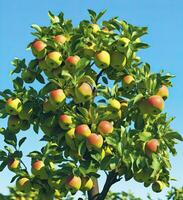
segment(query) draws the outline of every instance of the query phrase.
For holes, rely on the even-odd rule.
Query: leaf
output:
[[[34,24],[30,27],[36,30],[37,32],[41,33],[42,31],[41,27],[36,24]]]
[[[106,84],[108,84],[108,79],[107,78],[103,76],[102,79],[102,81]]]
[[[13,85],[15,89],[15,90],[19,91],[23,89],[23,80],[19,77],[17,77],[17,78],[13,80]]]
[[[111,157],[109,156],[107,156],[101,161],[100,166],[101,170],[105,170],[108,169],[109,166],[111,162],[110,158],[111,160]]]
[[[6,166],[7,166],[8,160],[7,159],[3,161],[0,166],[0,172],[3,171]]]
[[[88,9],[89,14],[92,22],[95,23],[96,23],[96,19],[97,15],[96,12],[90,9]]]
[[[21,147],[21,146],[25,141],[25,140],[28,138],[24,137],[19,141],[18,146]]]
[[[176,139],[182,141],[183,141],[183,137],[177,132],[174,131],[166,133],[165,137],[168,139]]]
[[[76,68],[81,70],[85,68],[90,62],[91,61],[85,58],[81,58],[77,64]]]
[[[96,17],[96,22],[105,14],[107,10],[104,10],[100,12]]]
[[[78,149],[78,153],[81,157],[82,156],[85,154],[86,150],[86,146],[85,141],[84,141],[80,143]]]
[[[39,73],[36,77],[36,78],[40,83],[45,84],[45,81],[42,75],[40,74]]]
[[[18,174],[14,176],[13,176],[10,182],[11,183],[15,181],[19,176]]]
[[[140,101],[143,97],[143,93],[142,95],[141,93],[137,95],[134,99],[133,104],[135,104]]]
[[[144,49],[149,47],[149,45],[145,43],[135,43],[134,46],[134,48],[139,49]]]

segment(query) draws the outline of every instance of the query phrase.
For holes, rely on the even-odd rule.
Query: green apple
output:
[[[115,69],[119,71],[120,71],[125,67],[126,63],[127,59],[126,61],[126,57],[123,53],[116,51],[114,51],[111,55],[111,66]]]
[[[26,177],[22,177],[18,178],[18,179],[16,183],[16,186],[18,190],[25,192],[30,192],[31,188],[31,184],[30,180]]]
[[[21,76],[24,82],[27,83],[31,83],[35,80],[35,76],[36,77],[34,72],[33,72],[28,69],[24,69],[22,72]]]
[[[94,59],[96,66],[102,69],[104,69],[108,67],[109,67],[110,63],[110,54],[106,51],[102,50],[104,51],[97,52],[95,55]]]
[[[123,37],[119,38],[119,40],[117,42],[117,48],[120,52],[123,51],[124,51],[125,47],[127,47],[129,45],[130,41],[129,39],[125,37]]]
[[[52,105],[49,100],[45,100],[43,103],[43,111],[46,113],[51,112],[55,112],[57,108],[55,107],[57,106]]]
[[[22,109],[22,104],[20,100],[21,99],[15,98],[9,98],[6,102],[6,112],[9,114],[13,115],[17,115]]]
[[[152,189],[153,191],[158,193],[162,191],[165,186],[165,184],[161,181],[157,181],[152,184]]]
[[[51,68],[52,69],[56,68],[60,66],[62,62],[62,56],[60,52],[54,51],[49,53],[48,53],[45,59],[47,66]]]
[[[32,51],[33,55],[39,59],[43,58],[46,54],[46,46],[47,46],[44,42],[40,40],[37,40],[33,42],[31,46]]]
[[[9,160],[8,165],[8,169],[12,171],[16,170],[16,168],[17,170],[20,164],[20,161],[18,159],[14,158],[13,158]]]
[[[83,52],[84,56],[88,57],[86,58],[90,58],[94,57],[95,53],[94,47],[95,49],[95,43],[91,42],[87,42],[85,46],[84,47]]]
[[[21,121],[19,117],[16,115],[10,115],[8,119],[8,129],[13,132],[15,131],[16,133],[18,129],[19,131],[21,126]]]
[[[88,191],[92,189],[94,185],[93,180],[91,178],[87,177],[83,177],[81,180],[82,184],[81,185],[81,190],[84,191]]]
[[[115,99],[112,98],[108,100],[108,104],[110,108],[110,109],[115,110],[120,110],[121,106],[120,102],[116,99]]]
[[[168,97],[169,95],[169,92],[167,86],[163,85],[159,88],[159,89],[156,95],[157,95],[161,96],[165,101]]]
[[[20,129],[24,131],[29,129],[30,127],[30,125],[29,121],[25,120],[22,120],[21,123]]]
[[[76,138],[75,132],[75,128],[72,128],[66,132],[65,135],[65,139],[66,143],[72,150],[76,151],[76,145],[75,136]]]

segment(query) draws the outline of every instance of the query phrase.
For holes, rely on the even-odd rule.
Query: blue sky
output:
[[[49,21],[47,14],[48,10],[50,10],[57,14],[62,10],[65,14],[66,18],[72,19],[75,25],[81,20],[87,17],[87,9],[89,8],[98,11],[105,9],[109,10],[105,16],[106,20],[110,17],[116,16],[129,22],[136,25],[149,27],[149,34],[144,37],[144,41],[150,44],[150,48],[139,53],[143,61],[150,62],[153,71],[158,71],[163,68],[166,71],[176,75],[176,78],[173,80],[174,88],[170,90],[170,96],[166,103],[166,110],[170,116],[176,116],[176,118],[172,124],[172,127],[179,132],[183,132],[182,121],[183,108],[182,104],[183,94],[183,77],[183,52],[182,48],[183,24],[183,1],[179,0],[174,1],[170,0],[156,0],[152,1],[142,0],[137,1],[135,0],[99,0],[86,1],[76,0],[66,0],[68,1],[55,0],[51,1],[47,0],[33,0],[29,1],[21,0],[0,0],[0,67],[1,71],[0,76],[0,90],[7,88],[12,88],[11,82],[10,71],[14,68],[11,65],[11,60],[15,57],[31,59],[31,53],[25,50],[26,46],[33,38],[30,33],[31,31],[31,24],[36,23],[40,25],[48,25]],[[172,176],[177,178],[178,182],[172,182],[172,185],[181,186],[183,185],[182,173],[183,153],[183,148],[181,143],[177,147],[178,154],[175,158],[171,158],[173,168],[171,172]],[[122,181],[111,188],[115,191],[127,190],[131,189],[135,194],[144,198],[145,200],[145,194],[152,190],[149,188],[145,188],[140,184],[133,181],[126,182]],[[40,148],[38,141],[39,137],[31,131],[25,133],[21,133],[21,136],[27,135],[31,140],[25,142],[23,148],[26,153],[36,148]],[[0,192],[7,192],[6,187],[11,179],[12,173],[7,170],[0,173],[1,178],[0,185]],[[154,194],[154,199],[161,197],[166,193],[166,190],[160,194]],[[2,136],[0,136],[0,147],[4,146]],[[104,176],[101,177],[101,185],[104,180]],[[0,126],[4,126],[4,122],[1,122]],[[27,158],[24,162],[28,162]]]

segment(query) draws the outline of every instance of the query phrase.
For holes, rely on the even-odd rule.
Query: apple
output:
[[[92,189],[94,185],[94,184],[91,178],[87,177],[83,177],[81,180],[82,184],[81,182],[81,190],[84,191],[88,191]]]
[[[39,160],[37,160],[33,162],[32,165],[32,170],[31,168],[32,174],[33,174],[37,176],[41,179],[48,179],[48,176],[45,169],[45,165],[43,161]]]
[[[161,96],[165,101],[168,97],[169,95],[169,92],[167,86],[163,85],[159,88],[159,89],[156,95],[157,95]]]
[[[144,172],[141,168],[141,170],[138,170],[138,171],[134,173],[134,178],[136,181],[141,183],[144,182]]]
[[[165,184],[161,181],[155,181],[152,185],[152,189],[153,191],[158,193],[162,191],[165,186]]]
[[[95,55],[94,59],[96,66],[102,69],[109,67],[110,63],[110,55],[107,51],[103,50],[104,51],[97,52]]]
[[[65,135],[65,139],[66,143],[72,150],[76,150],[76,146],[75,135],[75,128],[72,128],[66,132]]]
[[[31,188],[31,183],[29,179],[25,177],[22,177],[18,178],[18,179],[16,183],[16,186],[18,190],[25,192],[30,192]]]
[[[75,67],[80,60],[80,57],[76,55],[72,56],[70,56],[66,59],[65,64],[66,62],[66,66],[72,68],[70,67]]]
[[[33,42],[31,47],[33,55],[39,59],[43,58],[45,56],[46,52],[46,46],[47,46],[44,42],[40,40],[37,40]]]
[[[133,86],[134,80],[133,76],[131,75],[127,75],[123,77],[122,82],[123,86],[125,89],[129,89]]]
[[[59,105],[64,101],[66,97],[64,91],[61,89],[54,89],[56,90],[52,90],[50,93],[49,99],[51,104],[54,106],[58,106]]]
[[[158,149],[159,143],[160,142],[156,139],[153,139],[149,140],[149,141],[145,143],[145,153],[149,156],[151,156],[152,153],[156,153]]]
[[[17,169],[19,167],[20,161],[18,159],[14,158],[12,158],[8,163],[8,169],[13,171]]]
[[[112,133],[113,131],[113,126],[111,122],[104,120],[102,121],[98,124],[97,130],[98,130],[100,134],[104,135],[108,135]]]
[[[21,122],[20,129],[24,131],[29,129],[30,128],[30,124],[29,121],[25,120],[22,120]]]
[[[119,40],[117,42],[117,49],[120,51],[124,51],[124,48],[128,46],[130,42],[130,40],[129,39],[125,37],[123,37],[119,38]]]
[[[57,35],[53,37],[53,40],[58,43],[60,44],[64,44],[67,40],[67,38],[63,35]]]
[[[150,96],[147,100],[148,106],[149,104],[149,109],[152,115],[153,114],[159,114],[164,108],[164,102],[163,98],[158,95],[152,95],[154,96]]]
[[[33,72],[28,69],[24,69],[21,74],[21,76],[22,80],[26,83],[32,83],[35,79],[35,73]]]
[[[103,143],[103,137],[102,136],[95,133],[91,133],[87,138],[87,143],[89,147],[93,147],[97,149],[100,149],[102,147]]]
[[[43,103],[43,111],[46,113],[51,112],[52,110],[52,112],[56,111],[56,106],[52,105],[49,100],[45,100]]]
[[[24,104],[23,103],[22,109],[19,114],[18,114],[20,119],[23,120],[29,120],[33,113],[33,109],[29,102],[28,102]]]
[[[75,133],[77,136],[86,137],[90,136],[91,135],[91,131],[87,124],[82,124],[78,125],[75,129]]]
[[[22,109],[22,104],[20,100],[21,99],[15,98],[9,98],[6,102],[6,112],[9,114],[13,115],[17,115]]]
[[[97,33],[100,29],[99,25],[95,24],[91,24],[92,30],[93,28],[93,33]]]
[[[20,130],[21,122],[20,118],[16,115],[10,115],[8,119],[8,129],[13,132],[15,131],[16,132],[18,130]]]
[[[121,106],[120,102],[116,99],[112,99],[112,98],[108,100],[108,104],[111,109],[114,110],[120,110]]]
[[[120,71],[125,67],[126,63],[127,59],[126,61],[126,57],[123,53],[116,51],[114,51],[111,55],[111,66],[115,69],[119,71]]]
[[[112,34],[113,32],[114,31],[110,30],[106,27],[102,27],[101,31],[105,33]]]
[[[61,128],[67,130],[72,123],[72,117],[68,115],[64,114],[63,114],[59,116],[59,124]]]
[[[91,58],[94,57],[95,53],[94,47],[95,49],[95,43],[91,42],[87,42],[85,46],[84,47],[83,52],[85,57],[86,56],[87,58]]]
[[[67,176],[66,185],[70,188],[75,190],[79,190],[81,186],[81,178],[77,176],[72,175],[68,177]]]
[[[47,66],[51,68],[52,69],[56,68],[60,66],[62,62],[62,57],[60,52],[54,51],[49,53],[48,53],[45,59]]]
[[[84,102],[88,100],[92,97],[93,93],[93,91],[92,87],[89,83],[85,82],[82,83],[76,87],[75,88],[75,93],[76,97],[79,102]]]

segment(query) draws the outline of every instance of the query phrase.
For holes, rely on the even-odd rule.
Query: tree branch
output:
[[[88,200],[97,200],[98,194],[99,196],[99,191],[98,180],[96,179],[92,181],[94,182],[94,187],[89,191],[88,192]]]

